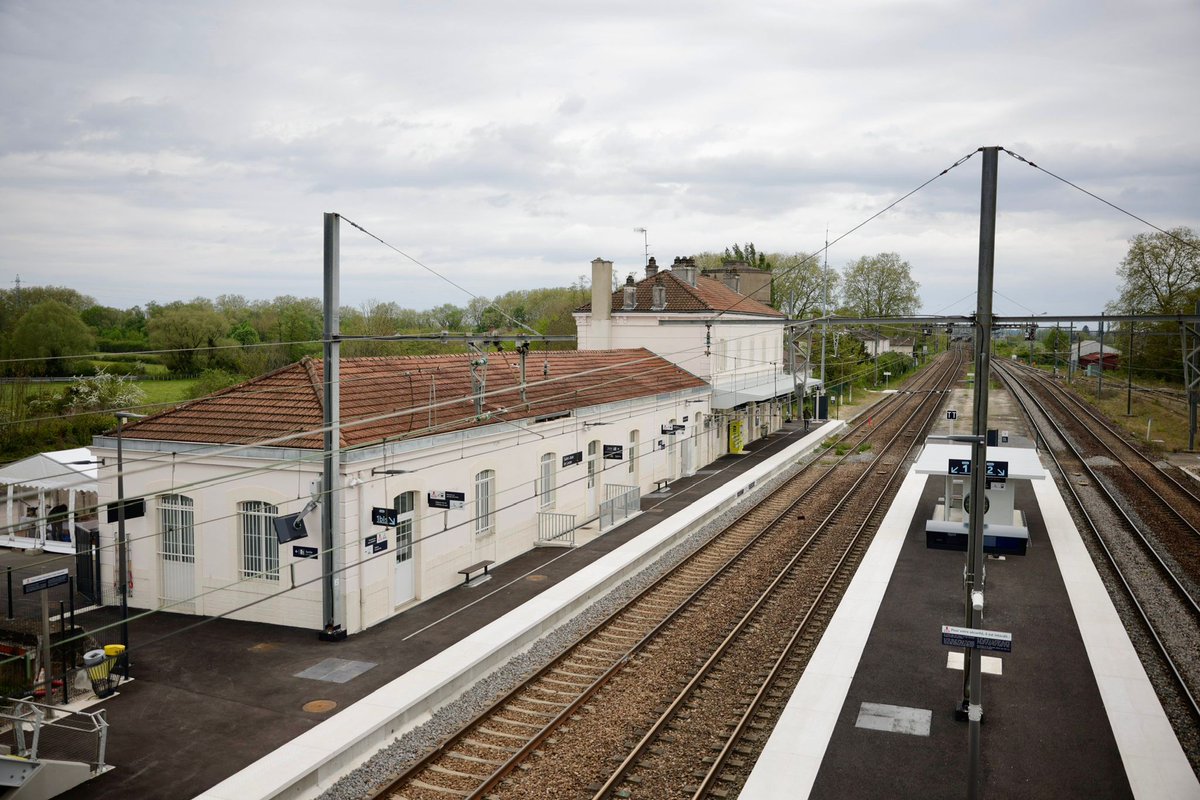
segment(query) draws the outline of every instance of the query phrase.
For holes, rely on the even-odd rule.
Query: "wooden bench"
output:
[[[656,481],[655,480],[656,492],[660,492],[669,491],[669,479],[660,479]]]
[[[485,576],[489,575],[488,568],[495,563],[493,560],[483,560],[459,570],[459,574],[463,574],[465,577],[464,585],[470,585],[472,574],[481,571]]]

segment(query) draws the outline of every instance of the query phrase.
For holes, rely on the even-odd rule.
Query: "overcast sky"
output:
[[[321,296],[321,213],[337,211],[477,295],[572,283],[597,256],[613,260],[618,275],[643,268],[643,226],[658,261],[751,240],[763,251],[814,251],[890,203],[982,145],[1000,145],[1162,227],[1200,227],[1199,5],[1196,0],[943,2],[587,2],[257,2],[5,1],[0,4],[0,150],[4,206],[0,221],[0,281],[69,286],[115,307],[223,294]],[[1117,296],[1116,268],[1142,224],[1001,153],[996,279],[996,313],[1092,313]],[[831,268],[868,254],[894,250],[911,264],[927,313],[968,313],[974,309],[981,157],[976,156],[829,250]],[[343,225],[342,302],[393,301],[411,309],[466,302],[470,296]]]

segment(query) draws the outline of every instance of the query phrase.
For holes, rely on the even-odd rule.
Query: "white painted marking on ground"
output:
[[[932,716],[931,710],[865,702],[862,702],[855,727],[921,736],[929,736]]]
[[[1002,675],[1002,659],[997,657],[987,656],[981,656],[981,667],[983,674]],[[964,658],[964,654],[960,651],[952,651],[947,654],[947,669],[963,670]]]

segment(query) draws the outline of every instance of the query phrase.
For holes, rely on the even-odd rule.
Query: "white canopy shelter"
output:
[[[96,518],[95,508],[98,498],[98,476],[97,461],[87,447],[41,453],[0,468],[0,486],[5,487],[6,503],[5,525],[0,532],[0,545],[28,548],[41,548],[56,552],[75,552],[74,534],[77,518]]]

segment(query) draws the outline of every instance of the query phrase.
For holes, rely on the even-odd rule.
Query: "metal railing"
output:
[[[105,758],[108,726],[103,709],[97,712],[69,711],[50,705],[27,700],[11,701],[0,704],[0,744],[8,745],[11,754],[28,760],[49,759],[87,764],[94,775],[106,770]]]
[[[599,513],[600,529],[604,530],[640,510],[640,492],[638,486],[629,486],[613,484],[605,485],[606,500],[601,503]]]
[[[553,512],[538,512],[538,541],[574,545],[575,541],[575,523],[576,515]]]

